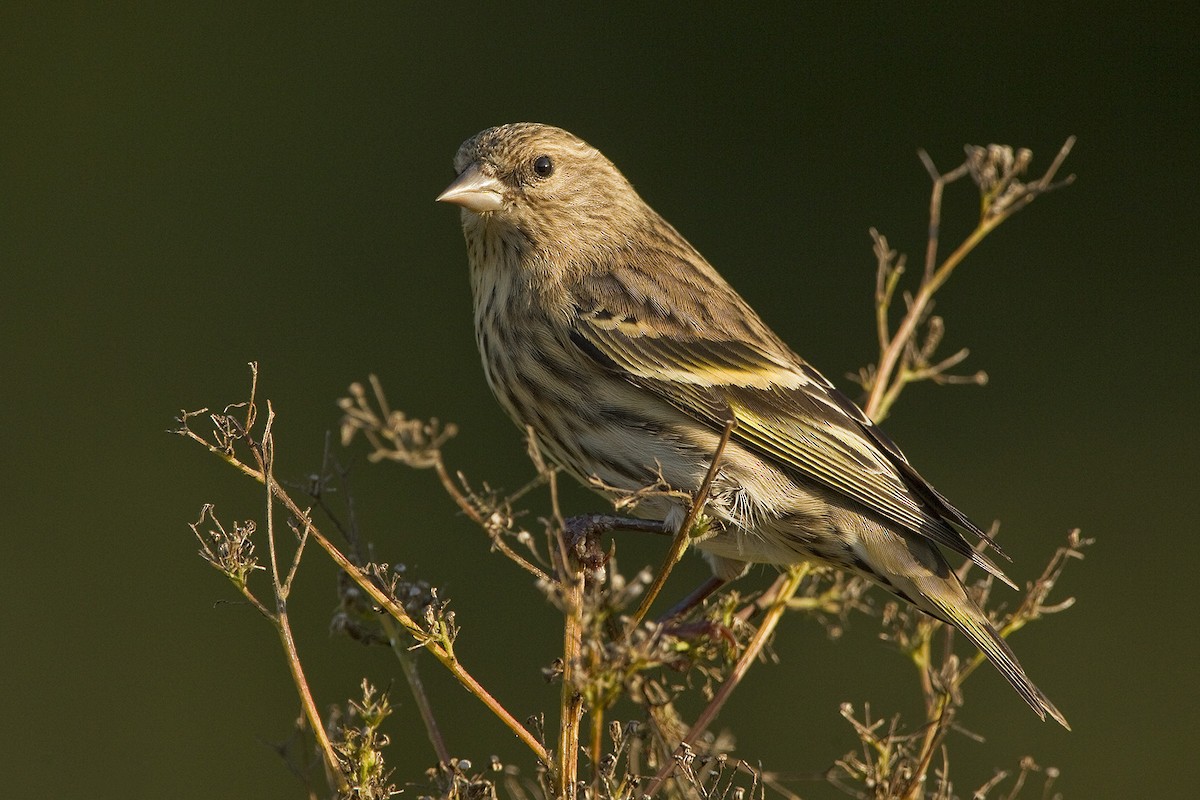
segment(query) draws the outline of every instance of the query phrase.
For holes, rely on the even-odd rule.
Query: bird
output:
[[[515,122],[486,129],[463,142],[454,158],[455,180],[435,199],[459,206],[473,298],[475,335],[487,382],[501,406],[551,460],[576,479],[603,492],[631,492],[662,481],[681,492],[651,494],[635,510],[677,532],[688,514],[687,494],[699,490],[723,438],[727,436],[705,506],[707,529],[692,542],[708,561],[718,583],[740,577],[752,563],[787,566],[810,560],[863,576],[921,611],[956,628],[983,652],[1040,718],[1050,717],[1070,729],[1064,716],[1029,677],[985,613],[969,595],[942,550],[968,559],[998,579],[1017,588],[971,538],[993,544],[990,537],[919,474],[895,444],[855,403],[788,346],[689,242],[645,201],[615,165],[586,141],[556,126]]]

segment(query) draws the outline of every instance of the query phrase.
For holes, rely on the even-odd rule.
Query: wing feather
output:
[[[733,439],[792,471],[801,478],[823,485],[878,515],[951,549],[1011,585],[1000,569],[966,540],[961,528],[995,546],[990,537],[949,502],[915,471],[901,452],[860,409],[817,372],[781,346],[776,353],[745,341],[691,337],[677,330],[668,335],[655,335],[635,320],[611,313],[580,312],[573,339],[579,348],[610,369],[719,432],[731,413],[737,421]]]

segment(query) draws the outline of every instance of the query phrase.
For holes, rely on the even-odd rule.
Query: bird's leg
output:
[[[569,550],[586,570],[593,571],[601,569],[608,560],[608,555],[600,546],[599,541],[601,534],[614,530],[627,530],[653,533],[661,535],[672,535],[671,531],[662,520],[650,520],[602,514],[588,514],[566,518],[564,526],[565,542]]]
[[[713,575],[658,619],[659,624],[664,624],[677,617],[682,616],[698,605],[728,582],[724,579]]]
[[[730,629],[720,622],[708,620],[703,618],[689,623],[681,623],[680,618],[730,581],[713,575],[657,620],[660,630],[672,636],[686,640],[699,636],[723,639],[733,647],[737,647],[737,641]]]

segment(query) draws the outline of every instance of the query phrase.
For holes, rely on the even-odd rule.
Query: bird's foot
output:
[[[630,530],[667,535],[671,533],[664,522],[659,520],[649,520],[601,514],[588,514],[567,518],[564,522],[564,540],[568,551],[594,580],[604,580],[604,568],[612,554],[603,549],[600,540],[601,535],[612,530]]]
[[[593,572],[602,572],[611,555],[601,547],[600,537],[604,532],[612,530],[614,526],[608,523],[605,515],[592,514],[575,516],[566,519],[564,526],[564,540],[569,554],[573,556],[586,571]]]

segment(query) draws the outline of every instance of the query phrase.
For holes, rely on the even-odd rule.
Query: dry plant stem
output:
[[[490,528],[488,522],[456,483],[446,465],[439,449],[432,454],[432,465],[445,491],[467,517],[486,531]],[[550,583],[551,579],[546,573],[513,550],[502,537],[493,535],[491,539],[493,546],[511,560],[534,576],[536,580]],[[375,397],[384,418],[391,416],[391,410],[378,377],[372,374],[369,378]]]
[[[437,641],[429,638],[424,631],[407,613],[404,609],[388,597],[329,540],[316,528],[283,488],[272,480],[270,485],[272,493],[295,516],[310,526],[310,536],[327,553],[337,566],[347,572],[361,589],[398,622],[441,662],[467,690],[482,702],[544,763],[550,764],[550,756],[541,743],[486,690],[458,661],[456,657]]]
[[[429,637],[421,627],[408,613],[381,590],[319,530],[306,511],[302,510],[283,487],[261,470],[263,464],[261,448],[245,433],[261,469],[256,470],[211,445],[193,431],[184,430],[182,434],[198,442],[236,467],[245,474],[266,485],[273,496],[298,520],[305,526],[309,537],[321,547],[336,565],[347,573],[357,585],[449,670],[456,679],[494,714],[545,764],[551,765],[550,756],[545,747],[476,680],[441,643]]]
[[[951,693],[965,681],[987,658],[978,652],[956,672],[953,687],[938,689],[932,683],[930,651],[933,635],[943,624],[930,622],[922,626],[921,643],[913,659],[919,671],[927,708],[926,730],[918,754],[917,765],[910,782],[899,795],[906,800],[919,800],[922,796],[922,782],[952,722]],[[1043,614],[1062,610],[1073,604],[1073,598],[1052,606],[1043,606],[1042,602],[1070,558],[1083,558],[1079,548],[1090,541],[1079,538],[1078,531],[1072,531],[1065,546],[1059,548],[1039,578],[1031,586],[1020,606],[998,630],[1004,639],[1021,628],[1026,622]]]
[[[418,709],[428,737],[440,764],[449,764],[450,755],[433,712],[431,704],[420,677],[416,654],[400,642],[408,636],[391,617],[384,616],[379,620],[393,653],[400,663],[411,693]],[[337,474],[343,495],[347,498],[348,521],[343,524],[327,503],[323,491],[310,491],[310,495],[347,542],[356,564],[360,566],[368,562],[369,558],[358,532],[352,496],[347,481],[347,472],[337,465],[332,453],[330,437],[327,433],[320,475]]]
[[[917,765],[908,784],[900,794],[903,800],[918,800],[922,797],[924,780],[935,754],[939,748],[952,721],[951,696],[945,689],[936,689],[932,677],[932,642],[934,634],[942,624],[928,621],[920,625],[920,643],[913,659],[918,671],[926,706],[926,729],[918,754]]]
[[[560,781],[559,794],[567,800],[574,800],[578,778],[578,760],[581,722],[583,711],[583,695],[578,691],[576,675],[580,666],[579,660],[582,649],[583,617],[583,595],[584,583],[582,571],[571,569],[569,559],[563,558],[565,614],[560,726],[560,734],[557,754],[559,763],[558,774]]]
[[[933,634],[939,625],[929,623],[923,627],[921,646],[915,660],[919,669],[927,705],[927,727],[918,756],[918,768],[914,770],[912,780],[901,795],[904,800],[918,800],[921,796],[921,782],[943,740],[952,720],[950,689],[935,689],[931,680],[929,652]],[[1032,584],[1021,605],[999,629],[1000,636],[1006,638],[1042,612],[1050,613],[1070,606],[1074,602],[1070,599],[1053,607],[1044,607],[1040,604],[1069,559],[1082,557],[1079,547],[1087,542],[1079,538],[1077,531],[1073,531],[1066,546],[1060,547],[1037,581]],[[976,653],[955,675],[955,686],[959,687],[987,658],[981,653]]]
[[[930,221],[924,275],[917,293],[913,298],[908,311],[890,342],[881,355],[867,403],[869,416],[878,421],[887,415],[889,404],[887,396],[895,381],[904,382],[903,378],[894,374],[908,343],[914,339],[918,326],[924,318],[933,295],[948,279],[959,264],[989,233],[1043,192],[1053,188],[1052,180],[1075,142],[1072,136],[1063,145],[1052,164],[1042,178],[1030,185],[1032,190],[994,215],[984,215],[977,226],[940,266],[935,268],[940,230],[941,203],[944,186],[966,174],[968,169],[966,164],[944,174],[938,174],[927,155],[922,152],[922,158],[934,179],[930,205]]]
[[[420,676],[417,661],[413,652],[401,644],[402,630],[388,617],[384,622],[384,628],[389,638],[389,643],[401,666],[439,764],[446,765],[450,763],[451,756],[437,722]]]
[[[327,775],[331,776],[339,791],[344,791],[348,785],[331,743],[325,730],[302,668],[295,642],[286,612],[281,608],[278,618],[277,630],[285,650],[290,671],[302,704],[305,716],[323,754]]]
[[[872,227],[871,234],[874,240],[874,250],[878,264],[875,299],[876,313],[876,326],[880,353],[887,348],[890,337],[890,328],[888,320],[888,311],[905,268],[906,258],[903,254],[897,254],[888,247],[886,239]]]
[[[564,613],[564,637],[560,719],[560,734],[556,756],[558,760],[559,796],[573,800],[578,782],[578,758],[583,705],[583,695],[577,690],[580,654],[582,653],[584,576],[581,570],[575,568],[573,560],[569,557],[564,538],[558,535],[555,561],[563,591]],[[552,516],[556,530],[565,531],[565,524],[559,503],[556,475],[552,470],[546,477],[550,492]],[[530,442],[536,442],[533,431],[529,429]]]
[[[592,797],[598,797],[601,774],[601,761],[603,748],[604,724],[604,708],[595,708],[590,710],[589,718],[591,724],[589,750],[589,755],[592,766],[592,778],[591,783]]]
[[[434,467],[436,473],[445,490],[465,514],[474,522],[487,530],[489,525],[454,482],[439,451],[436,455]],[[492,536],[491,540],[494,547],[519,566],[534,576],[535,580],[550,582],[550,578],[545,572],[512,549],[500,536]]]
[[[866,405],[880,410],[881,416],[885,416],[895,395],[888,396],[893,386],[893,376],[904,349],[913,338],[932,297],[961,261],[1002,219],[983,220],[952,255],[935,272],[926,264],[926,275],[921,285],[896,333],[882,353],[868,400]],[[938,228],[934,220],[940,216],[941,188],[946,180],[944,175],[935,180],[931,214],[929,256],[936,256]]]
[[[787,601],[795,593],[812,566],[806,562],[792,567],[781,576],[782,581],[766,614],[762,624],[756,632],[726,679],[680,743],[678,750],[693,745],[715,719],[733,691],[739,684],[767,642],[778,622],[788,607]],[[664,781],[672,775],[678,763],[676,759],[671,759],[660,769],[644,794],[653,797]]]
[[[324,758],[327,775],[332,778],[339,792],[344,792],[348,787],[342,768],[326,732],[301,664],[287,611],[287,601],[307,537],[308,526],[299,544],[286,578],[281,581],[278,562],[274,522],[274,503],[270,486],[274,483],[273,472],[272,427],[275,413],[268,402],[268,413],[263,438],[265,444],[258,456],[260,467],[265,478],[264,484],[268,489],[266,497],[266,515],[272,583],[276,601],[276,612],[272,617],[286,654],[286,659],[307,720]]]
[[[909,784],[900,793],[902,800],[920,800],[923,796],[923,790],[925,779],[933,759],[948,729],[951,719],[948,715],[949,711],[949,697],[941,692],[929,714],[929,719],[924,739],[923,739],[917,766],[913,771]]]
[[[731,418],[727,421],[715,450],[712,461],[704,479],[692,502],[688,513],[676,534],[669,552],[649,589],[627,627],[628,632],[634,630],[645,617],[650,607],[665,584],[667,578],[688,545],[693,527],[699,518],[707,501],[712,484],[719,469],[724,450],[736,425],[736,419]]]
[[[955,181],[967,174],[968,166],[966,162],[945,175],[939,173],[925,150],[919,150],[919,156],[933,179],[933,186],[931,190],[928,233],[924,271],[924,282],[933,280],[940,234],[941,210],[944,188],[947,183]]]

